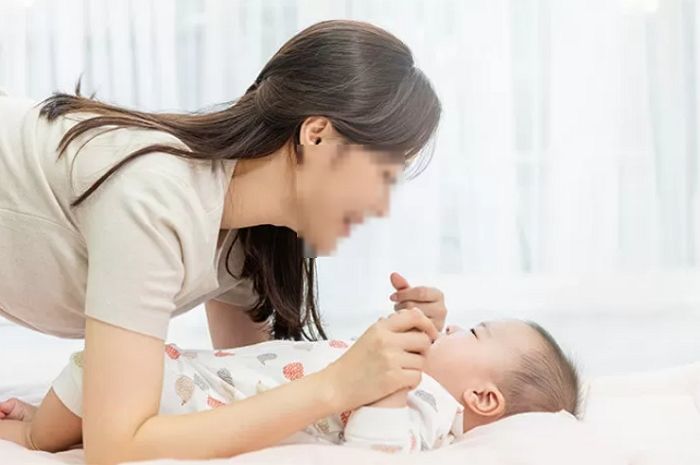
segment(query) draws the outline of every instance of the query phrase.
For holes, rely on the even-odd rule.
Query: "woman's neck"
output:
[[[261,158],[251,159],[242,159],[237,162],[234,171],[225,200],[220,229],[237,229],[265,224],[288,227],[293,230],[297,230],[297,211],[294,178],[295,163],[289,148],[285,146],[272,154]]]

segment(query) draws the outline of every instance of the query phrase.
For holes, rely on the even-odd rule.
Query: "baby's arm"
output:
[[[0,420],[0,439],[11,441],[30,449],[52,452],[57,452],[69,449],[70,447],[81,443],[82,437],[81,419],[67,409],[51,389],[44,398],[41,404],[29,418],[16,419],[11,416]],[[27,409],[35,407],[24,405]]]
[[[360,408],[352,413],[345,428],[344,434],[346,446],[365,448],[393,453],[402,452],[414,452],[419,450],[417,443],[420,431],[419,419],[411,413],[407,405],[407,398],[408,390],[401,390],[374,403]]]

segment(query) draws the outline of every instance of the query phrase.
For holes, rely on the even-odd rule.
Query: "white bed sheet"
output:
[[[700,465],[700,363],[658,372],[594,378],[586,390],[584,422],[572,422],[555,415],[515,417],[476,431],[459,444],[430,453],[399,457],[338,447],[306,446],[289,446],[273,448],[227,460],[185,462],[166,460],[147,462],[151,465],[176,463],[249,465],[267,463],[325,465],[331,461],[337,465],[365,463],[426,464],[433,463],[483,465],[561,465],[595,464],[600,465]],[[0,379],[0,399],[14,396],[38,404],[54,375],[60,371],[70,352],[80,347],[81,341],[58,340],[49,354],[41,344],[33,345],[31,338],[46,338],[21,331],[21,340],[13,340],[11,328],[0,326],[1,358],[4,374]],[[0,463],[17,465],[32,464],[42,465],[83,464],[82,449],[53,454],[27,451],[6,441],[0,441]]]
[[[174,465],[178,464],[201,465],[259,465],[264,464],[287,465],[326,465],[330,463],[337,465],[375,464],[424,465],[439,463],[446,465],[557,465],[564,463],[568,465],[633,465],[624,454],[617,450],[594,434],[582,423],[577,421],[567,414],[526,414],[509,418],[495,424],[475,430],[458,443],[435,451],[411,455],[396,455],[373,451],[333,446],[303,445],[281,446],[228,459],[205,461],[187,461],[163,460],[140,462],[151,465]],[[11,443],[0,441],[0,456],[2,463],[47,465],[82,464],[82,451],[75,450],[53,455],[44,453],[29,452]]]

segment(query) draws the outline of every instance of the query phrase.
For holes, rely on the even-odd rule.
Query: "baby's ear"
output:
[[[504,415],[506,407],[505,397],[500,390],[495,384],[488,382],[464,391],[462,396],[465,407],[473,414],[482,417],[486,420],[494,421],[499,419]]]

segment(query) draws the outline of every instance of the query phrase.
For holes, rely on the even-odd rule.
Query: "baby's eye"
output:
[[[474,336],[477,340],[478,338],[477,334],[474,328],[471,328],[470,331]]]

